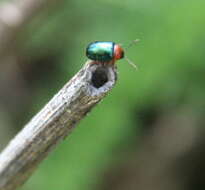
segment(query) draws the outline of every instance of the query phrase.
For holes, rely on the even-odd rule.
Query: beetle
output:
[[[114,64],[115,62],[116,61],[120,59],[125,58],[129,64],[133,66],[136,70],[137,68],[137,66],[124,55],[124,50],[120,45],[115,43],[111,41],[96,41],[89,44],[88,45],[86,49],[86,56],[90,59],[94,61],[96,62],[94,63],[110,64]],[[129,47],[134,43],[138,42],[139,40],[137,39],[130,43],[128,47]]]
[[[86,49],[86,55],[88,58],[97,62],[104,63],[113,63],[117,60],[124,58],[124,51],[122,47],[120,45],[110,41],[96,41],[89,44]]]

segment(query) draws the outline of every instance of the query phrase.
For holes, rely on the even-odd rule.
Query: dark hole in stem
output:
[[[105,84],[108,80],[107,72],[106,69],[102,68],[99,68],[97,69],[93,72],[91,81],[93,86],[96,88],[99,88]]]

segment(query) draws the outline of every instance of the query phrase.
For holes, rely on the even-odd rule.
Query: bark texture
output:
[[[116,69],[114,65],[106,64],[108,65],[96,64],[89,60],[85,65],[47,104],[17,135],[9,144],[0,155],[0,190],[13,190],[25,182],[25,181],[31,174],[37,166],[47,155],[54,147],[58,143],[68,135],[80,120],[84,118],[89,111],[110,91],[115,84],[116,80]]]

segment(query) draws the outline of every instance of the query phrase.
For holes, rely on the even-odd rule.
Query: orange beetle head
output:
[[[124,56],[124,51],[122,47],[120,45],[116,44],[115,43],[114,50],[114,59],[117,60],[122,59]]]

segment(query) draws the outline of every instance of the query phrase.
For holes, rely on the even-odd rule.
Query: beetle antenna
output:
[[[125,46],[125,49],[127,49],[133,46],[134,44],[139,42],[141,40],[137,39],[134,39],[136,40],[131,41],[129,44]]]
[[[124,57],[129,64],[137,70],[138,70],[138,69],[137,65],[132,62],[126,55],[125,57]]]

